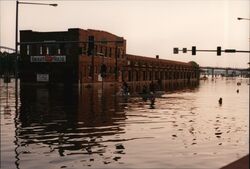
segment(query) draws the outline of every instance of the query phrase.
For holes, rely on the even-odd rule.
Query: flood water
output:
[[[239,78],[220,78],[212,80],[201,81],[199,86],[167,93],[156,99],[152,107],[149,101],[144,101],[138,97],[130,97],[126,98],[115,95],[115,90],[111,87],[105,88],[103,93],[101,89],[85,88],[80,92],[76,89],[25,87],[20,90],[18,110],[15,109],[14,81],[9,85],[7,93],[6,83],[0,82],[1,141],[1,169],[49,169],[68,168],[72,169],[101,168],[140,168],[213,169],[219,168],[247,154],[249,150],[249,83],[247,79]],[[221,96],[223,100],[222,106],[217,102]],[[241,86],[237,86],[237,82],[241,82]],[[235,92],[239,88],[239,93]]]

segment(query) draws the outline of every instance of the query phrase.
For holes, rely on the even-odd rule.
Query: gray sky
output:
[[[58,7],[27,5],[19,4],[19,30],[28,29],[38,31],[65,31],[69,28],[78,28],[103,30],[124,37],[127,41],[127,53],[132,54],[153,57],[157,55],[164,59],[183,61],[187,62],[193,60],[202,66],[245,67],[249,61],[249,54],[236,53],[230,54],[222,53],[222,56],[217,56],[216,53],[210,53],[198,52],[196,56],[192,56],[190,52],[185,54],[181,53],[177,55],[173,55],[173,47],[186,47],[191,50],[191,46],[197,46],[197,49],[211,49],[215,50],[217,46],[222,46],[222,49],[233,48],[240,50],[249,50],[249,32],[250,21],[246,20],[237,20],[237,17],[250,18],[250,0],[110,0],[68,1],[64,0],[58,1],[53,1],[41,1],[43,2],[58,3]],[[14,48],[15,40],[15,0],[0,0],[0,16],[1,26],[0,32],[1,38],[0,45]],[[34,0],[29,2],[42,2]]]

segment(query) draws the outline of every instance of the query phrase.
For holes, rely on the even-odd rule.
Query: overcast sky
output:
[[[58,3],[58,7],[29,5],[19,4],[19,30],[27,29],[37,31],[65,31],[69,28],[78,28],[103,30],[124,37],[127,41],[127,53],[144,56],[153,57],[158,54],[160,58],[165,59],[183,61],[187,62],[192,60],[203,66],[246,67],[249,60],[249,54],[236,53],[230,54],[222,53],[222,56],[218,56],[214,53],[197,52],[197,56],[192,56],[190,52],[186,54],[181,53],[177,55],[173,55],[173,47],[186,47],[191,50],[191,46],[197,46],[197,49],[211,49],[215,50],[218,45],[223,49],[232,48],[239,50],[249,50],[250,24],[250,20],[237,20],[237,17],[250,18],[250,0],[108,0],[87,0],[70,1],[62,0],[60,1],[41,1],[43,2]],[[14,48],[15,42],[15,0],[0,0],[0,19],[1,23],[0,32],[1,38],[0,45]],[[31,2],[42,2],[32,0]]]

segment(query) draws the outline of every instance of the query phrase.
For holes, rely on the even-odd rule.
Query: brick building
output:
[[[127,81],[132,88],[140,88],[141,85],[149,83],[153,81],[158,82],[160,81],[162,86],[166,84],[183,82],[188,83],[193,82],[197,83],[199,79],[199,69],[196,63],[188,63],[159,59],[159,55],[153,58],[127,54],[126,51],[126,40],[123,38],[104,31],[94,30],[89,29],[85,30],[81,29],[68,29],[68,31],[60,32],[36,32],[29,30],[20,31],[20,40],[21,44],[20,53],[20,77],[21,83],[40,83],[45,84],[49,83],[74,84],[97,84],[102,81],[107,82],[118,82]]]
[[[72,29],[68,29],[68,31],[60,32],[36,32],[29,30],[20,31],[20,40],[21,44],[20,51],[20,77],[21,83],[71,83],[75,84],[97,82],[101,80],[100,73],[102,65],[105,65],[105,81],[115,81],[118,77],[118,73],[125,61],[126,45],[126,41],[121,37],[119,37],[107,32],[95,30]],[[89,50],[90,42],[94,42],[92,51]]]

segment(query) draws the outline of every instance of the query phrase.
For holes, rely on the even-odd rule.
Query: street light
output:
[[[21,2],[17,1],[17,3],[22,4],[26,4],[37,5],[41,5],[54,6],[55,7],[59,5],[57,4],[52,4],[44,3],[40,3],[26,2]]]
[[[51,4],[47,3],[41,3],[25,2],[20,2],[17,0],[16,1],[16,22],[15,39],[15,51],[16,55],[15,64],[15,90],[16,104],[17,107],[18,103],[17,95],[18,91],[18,79],[17,81],[18,77],[17,75],[18,69],[18,10],[19,4],[37,5],[44,5],[51,6],[55,7],[59,5],[58,4],[52,3]]]

